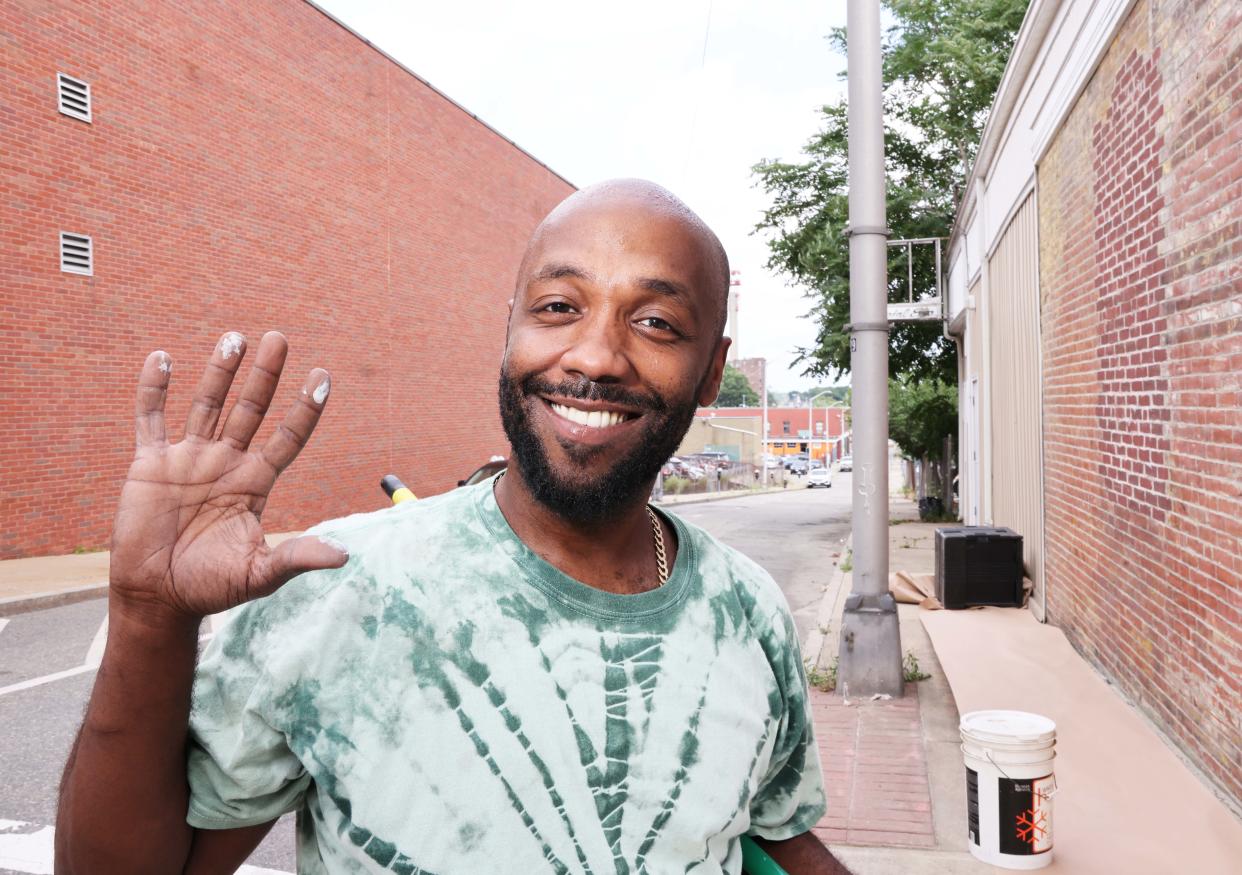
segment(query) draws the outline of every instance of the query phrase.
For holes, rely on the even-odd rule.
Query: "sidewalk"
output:
[[[902,654],[912,653],[928,680],[907,683],[904,698],[885,701],[846,699],[840,691],[811,690],[815,725],[828,796],[828,811],[814,831],[856,875],[950,875],[1004,871],[975,860],[967,850],[965,778],[959,749],[958,714],[950,688],[920,619],[918,606],[898,604]],[[912,501],[894,496],[890,500],[890,572],[930,573],[934,570],[934,524],[917,523],[917,509]],[[805,657],[824,671],[835,663],[844,604],[851,587],[850,574],[840,568],[852,554],[845,552],[825,591],[817,626],[804,646]]]
[[[1057,787],[1053,861],[1043,872],[1088,875],[1237,872],[1242,853],[1242,823],[1180,758],[1176,751],[1072,649],[1059,629],[1038,623],[1026,609],[987,608],[968,611],[926,611],[914,605],[898,604],[902,654],[912,653],[929,679],[907,685],[903,700],[847,701],[840,692],[812,691],[815,725],[828,794],[828,812],[814,830],[855,875],[959,875],[1010,872],[973,859],[967,845],[965,769],[959,747],[959,710],[1013,709],[1045,714],[1057,722]],[[890,572],[933,573],[935,525],[918,523],[914,502],[893,496],[890,501]],[[850,580],[839,564],[825,591],[817,626],[803,648],[806,659],[823,670],[833,665],[838,649],[838,632]]]

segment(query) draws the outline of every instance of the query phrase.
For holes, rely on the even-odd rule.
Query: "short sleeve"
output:
[[[777,726],[777,736],[769,766],[750,805],[751,828],[749,834],[776,841],[788,839],[808,831],[824,814],[826,805],[821,767],[814,733],[808,688],[792,618],[782,604],[782,609],[772,622],[773,640],[764,642],[778,684],[783,707]]]
[[[272,725],[273,679],[265,672],[267,648],[276,646],[271,634],[268,599],[238,608],[230,622],[212,639],[199,665],[193,686],[187,771],[190,794],[187,823],[202,830],[236,828],[268,822],[298,807],[311,779],[289,747],[284,733]]]

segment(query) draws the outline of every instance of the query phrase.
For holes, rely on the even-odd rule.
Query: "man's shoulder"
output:
[[[677,521],[690,538],[699,572],[708,591],[730,591],[744,602],[754,602],[753,607],[763,614],[789,611],[783,592],[770,573],[752,559],[737,549],[722,542],[705,530],[677,516]]]
[[[480,553],[489,535],[476,509],[478,485],[454,489],[450,492],[373,511],[327,520],[308,529],[304,535],[324,537],[344,546],[350,558],[342,568],[306,572],[267,598],[254,603],[261,614],[286,620],[324,612],[345,611],[380,599],[385,591],[403,587],[425,574],[444,573],[445,567],[466,553]]]
[[[433,547],[447,540],[480,536],[484,531],[476,510],[479,489],[487,484],[479,484],[474,486],[457,488],[445,493],[376,510],[328,520],[314,526],[305,533],[330,538],[341,543],[349,550],[351,557],[372,555],[378,551],[397,549],[407,553],[411,547]]]

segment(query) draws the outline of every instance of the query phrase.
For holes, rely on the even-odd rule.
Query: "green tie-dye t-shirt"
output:
[[[189,824],[206,830],[253,825],[297,809],[300,873],[598,873],[739,873],[741,834],[782,840],[807,831],[824,812],[822,780],[794,624],[779,588],[758,565],[673,516],[679,547],[670,579],[661,588],[628,597],[604,592],[570,579],[532,553],[511,531],[486,483],[316,527],[349,547],[351,558],[345,568],[302,575],[271,597],[244,606],[208,646],[194,683],[189,764]]]

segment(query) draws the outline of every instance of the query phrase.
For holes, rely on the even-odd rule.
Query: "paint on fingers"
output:
[[[220,340],[218,346],[218,350],[223,359],[228,360],[240,353],[244,342],[242,335],[236,332],[228,332]]]
[[[170,375],[172,368],[172,362],[171,358],[167,353],[161,352],[158,363],[158,369],[165,375]]]
[[[330,378],[325,377],[323,381],[315,388],[312,394],[313,400],[318,404],[323,404],[328,396],[330,389]]]

